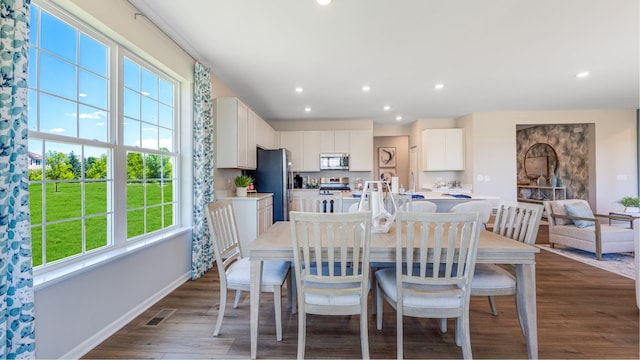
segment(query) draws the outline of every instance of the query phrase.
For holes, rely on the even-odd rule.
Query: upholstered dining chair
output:
[[[243,256],[238,234],[232,202],[228,200],[223,200],[205,205],[204,212],[213,241],[214,256],[220,278],[220,302],[217,320],[213,336],[218,336],[220,331],[226,307],[227,291],[231,289],[236,290],[236,296],[233,305],[234,309],[238,307],[242,291],[250,291],[250,259]],[[274,293],[274,299],[276,330],[276,336],[278,341],[282,340],[282,287],[285,281],[288,280],[288,289],[291,289],[290,261],[265,261],[263,265],[261,291]],[[290,306],[295,300],[295,293],[291,293],[289,299]]]
[[[470,288],[474,273],[481,224],[480,215],[476,213],[432,213],[399,211],[396,218],[396,267],[383,269],[375,272],[377,291],[377,329],[382,330],[383,306],[383,298],[396,310],[397,324],[397,359],[403,358],[403,317],[408,316],[428,318],[456,318],[456,344],[462,348],[464,358],[472,358],[469,323],[469,310]]]
[[[480,212],[482,218],[482,222],[485,230],[487,229],[487,223],[489,222],[493,205],[491,202],[483,200],[474,200],[457,204],[450,208],[449,212]]]
[[[498,207],[494,223],[493,232],[530,245],[534,244],[536,239],[542,215],[543,206],[539,204],[510,201],[501,201]],[[512,271],[495,264],[477,264],[474,278],[471,289],[471,296],[488,296],[492,315],[498,315],[493,296],[508,295],[512,295],[516,293],[516,278]]]
[[[402,205],[399,210],[403,211],[430,212],[437,212],[437,204],[433,202],[425,200],[418,200],[409,202]]]
[[[294,263],[298,305],[298,342],[297,359],[303,358],[305,353],[306,329],[307,314],[330,315],[360,315],[361,350],[363,359],[369,359],[367,302],[369,287],[369,258],[371,231],[371,212],[335,213],[311,213],[294,211],[290,213],[291,231],[294,255]]]

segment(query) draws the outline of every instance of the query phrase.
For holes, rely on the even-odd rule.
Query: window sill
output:
[[[67,262],[59,267],[39,269],[34,270],[34,289],[37,290],[54,284],[63,280],[95,268],[115,259],[132,254],[137,251],[147,248],[160,242],[165,241],[192,231],[192,227],[180,227],[145,239],[126,244],[120,247],[107,250],[94,255],[83,255],[81,260]]]

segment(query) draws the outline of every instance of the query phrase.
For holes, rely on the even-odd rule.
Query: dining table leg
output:
[[[538,359],[537,315],[536,304],[536,289],[535,264],[517,264],[516,271],[517,280],[516,301],[517,311],[520,325],[526,340],[529,359]]]
[[[257,354],[258,332],[259,309],[260,305],[260,295],[263,261],[257,260],[251,260],[251,274],[250,297],[250,332],[251,354],[251,359],[256,359]]]

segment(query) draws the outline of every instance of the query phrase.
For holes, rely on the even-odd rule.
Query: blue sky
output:
[[[48,13],[35,11],[37,7],[32,4],[29,70],[29,129],[42,132],[100,141],[109,143],[109,120],[112,103],[109,90],[110,78],[117,75],[109,69],[109,46],[77,30]],[[173,85],[128,59],[124,58],[123,75],[125,87],[123,95],[123,110],[124,116],[123,141],[125,145],[155,149],[163,146],[172,150],[173,94]],[[55,150],[67,153],[72,151],[79,156],[78,147],[55,142]],[[95,146],[90,153],[85,149],[85,156],[98,156],[106,151]],[[40,153],[37,144],[30,142],[30,151]],[[41,16],[40,23],[37,18],[40,12]]]

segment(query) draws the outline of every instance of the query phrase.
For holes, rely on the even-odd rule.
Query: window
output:
[[[86,256],[164,231],[175,224],[176,200],[174,194],[178,156],[176,152],[177,82],[99,33],[53,8],[32,4],[29,73],[29,184],[33,247],[33,266],[41,268]]]

